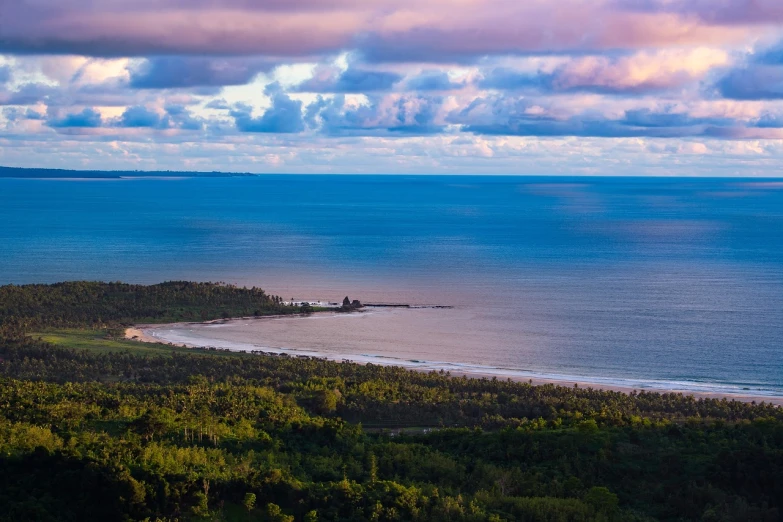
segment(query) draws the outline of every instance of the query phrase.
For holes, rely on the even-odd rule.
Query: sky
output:
[[[0,0],[0,165],[22,167],[312,173],[418,173],[709,176],[783,176],[783,1],[775,0]]]

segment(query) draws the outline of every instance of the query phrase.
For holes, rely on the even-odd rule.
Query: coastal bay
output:
[[[783,391],[783,230],[781,182],[725,179],[638,179],[448,176],[393,178],[381,176],[263,176],[234,178],[78,180],[0,179],[0,240],[4,246],[0,270],[6,284],[102,279],[147,283],[185,279],[259,286],[287,300],[308,298],[340,301],[346,295],[368,302],[447,305],[452,309],[374,310],[367,319],[312,319],[278,332],[248,333],[224,341],[328,352],[336,358],[384,357],[403,366],[415,360],[457,371],[462,364],[477,373],[562,377],[567,381],[712,393],[780,395]]]
[[[126,330],[126,338],[151,343],[161,343],[194,348],[215,348],[224,350],[296,357],[313,357],[327,360],[400,367],[421,372],[446,372],[455,377],[509,379],[513,381],[599,389],[629,393],[640,391],[664,393],[680,393],[698,398],[724,398],[746,402],[764,402],[783,405],[783,396],[774,388],[748,387],[729,382],[702,381],[681,374],[668,380],[656,379],[640,370],[630,378],[624,368],[616,376],[607,376],[606,368],[596,368],[593,374],[566,374],[556,362],[551,369],[536,368],[537,360],[518,367],[491,358],[497,351],[485,349],[485,343],[493,341],[479,333],[471,337],[456,325],[467,321],[465,311],[434,308],[392,309],[367,309],[349,314],[322,312],[314,315],[221,319],[207,322],[139,325]],[[509,351],[518,355],[519,349]]]
[[[257,288],[183,281],[146,285],[81,281],[46,285],[0,285],[0,424],[1,504],[12,507],[13,519],[33,519],[32,513],[78,513],[77,519],[138,520],[185,515],[185,520],[267,520],[287,510],[280,522],[354,519],[353,514],[389,505],[407,507],[389,520],[454,520],[453,509],[472,514],[461,522],[565,519],[604,522],[608,520],[680,520],[683,508],[696,514],[687,519],[700,521],[718,505],[737,510],[736,520],[776,520],[781,496],[773,480],[760,486],[755,476],[779,476],[782,407],[774,403],[641,391],[628,393],[582,386],[558,386],[496,378],[462,378],[444,371],[410,371],[398,364],[359,364],[309,355],[251,353],[214,347],[194,348],[136,341],[159,339],[161,329],[202,327],[221,332],[239,324],[296,326],[340,323],[343,336],[368,319],[418,312],[461,313],[459,308],[380,307],[384,314],[361,313],[353,305],[340,314],[290,302]],[[735,474],[736,466],[753,462],[754,474]],[[83,497],[85,479],[101,494]],[[355,498],[341,514],[346,490]],[[713,492],[710,497],[698,497],[703,483]],[[626,478],[630,469],[640,470],[632,482]],[[266,508],[255,509],[258,498]],[[476,470],[484,476],[477,485]]]

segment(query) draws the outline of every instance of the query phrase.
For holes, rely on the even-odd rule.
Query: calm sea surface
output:
[[[766,180],[320,176],[267,176],[252,178],[82,181],[0,179],[0,284],[85,279],[151,283],[174,279],[208,280],[260,286],[283,297],[341,300],[345,295],[362,300],[455,306],[451,309],[373,310],[366,314],[233,323],[218,327],[188,326],[158,332],[168,339],[242,348],[285,348],[359,360],[379,360],[437,368],[468,368],[500,374],[557,376],[631,385],[783,395],[783,182]]]

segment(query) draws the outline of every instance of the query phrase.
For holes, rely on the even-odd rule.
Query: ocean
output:
[[[367,313],[181,326],[155,331],[166,340],[243,349],[281,350],[362,361],[506,376],[534,376],[656,389],[676,389],[783,397],[783,181],[742,179],[431,176],[268,176],[252,177],[85,180],[0,179],[0,285],[84,279],[152,283],[170,280],[218,281],[261,287],[284,298],[339,300],[346,296],[368,302],[447,306],[454,308],[369,309]]]

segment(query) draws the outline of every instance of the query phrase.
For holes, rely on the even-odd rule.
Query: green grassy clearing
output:
[[[141,355],[170,355],[174,353],[202,354],[206,355],[229,356],[237,357],[248,355],[241,352],[229,352],[217,350],[206,350],[195,348],[187,348],[160,343],[146,343],[135,340],[108,338],[106,330],[68,328],[70,329],[49,329],[39,332],[32,332],[29,336],[63,348],[89,351],[95,353],[108,353],[129,352]]]

